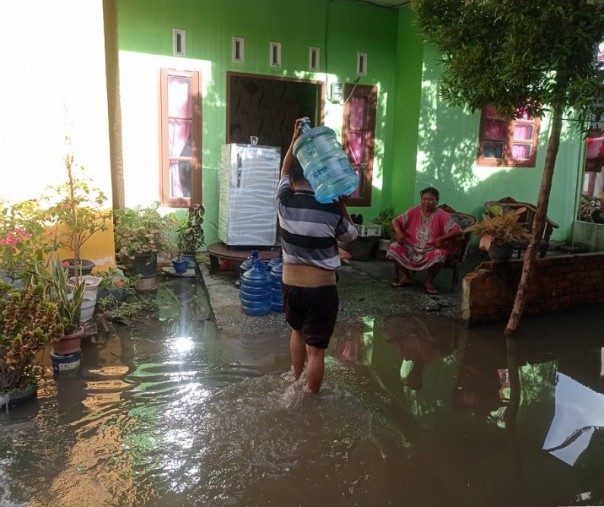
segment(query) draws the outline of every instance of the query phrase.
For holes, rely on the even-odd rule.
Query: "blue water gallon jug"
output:
[[[270,273],[271,272],[274,265],[278,265],[282,264],[282,250],[280,249],[279,248],[277,256],[270,260],[267,265],[267,269]]]
[[[359,185],[359,178],[353,169],[333,130],[325,126],[311,128],[310,121],[306,120],[301,123],[303,133],[296,141],[294,145],[294,154],[302,166],[306,178],[314,189],[316,200],[322,203],[330,203],[342,195],[351,195]]]
[[[250,269],[252,269],[251,268],[253,264],[253,259],[257,258],[259,257],[258,250],[252,250],[251,254],[252,255],[245,260],[244,260],[240,266],[239,271],[239,278],[241,279],[244,273]]]
[[[282,287],[283,263],[281,254],[270,262],[271,266],[270,274],[272,295],[271,306],[272,310],[276,312],[283,312],[284,310],[283,304]]]
[[[248,315],[256,316],[265,315],[271,311],[272,293],[270,276],[262,262],[259,258],[255,258],[251,269],[247,270],[242,276],[240,286],[240,298],[243,311]]]

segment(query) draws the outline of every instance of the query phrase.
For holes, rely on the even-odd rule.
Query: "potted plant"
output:
[[[40,262],[53,251],[53,244],[47,240],[47,232],[43,223],[43,212],[37,199],[16,202],[11,204],[5,201],[0,201],[0,271],[3,279],[6,283],[13,284],[32,268],[35,262]]]
[[[189,263],[195,261],[196,252],[204,245],[203,216],[205,211],[202,205],[189,208],[186,214],[175,212],[170,214],[168,218],[173,228],[174,250],[176,257],[172,262],[176,273],[183,273],[187,270]]]
[[[81,249],[96,232],[107,231],[113,211],[104,208],[107,204],[106,195],[85,176],[83,167],[75,163],[73,154],[68,153],[64,159],[67,176],[66,183],[49,187],[41,199],[48,204],[45,214],[47,223],[51,224],[54,229],[52,234],[55,244],[55,248],[62,248],[73,252],[73,259],[64,259],[68,266],[70,275],[90,275],[94,265],[93,261],[81,258]]]
[[[29,283],[42,286],[47,297],[56,304],[58,317],[63,327],[63,334],[54,345],[54,353],[58,355],[69,355],[79,351],[83,332],[82,321],[82,306],[89,298],[85,297],[86,285],[83,281],[73,287],[68,283],[66,269],[59,259],[52,259],[51,264],[51,270],[49,274],[39,263],[34,266],[34,270],[30,273]]]
[[[12,405],[35,396],[40,370],[34,363],[36,353],[63,336],[64,327],[58,313],[58,304],[48,298],[43,285],[31,283],[19,288],[0,282],[0,407],[5,403]]]
[[[527,209],[522,207],[507,211],[501,205],[491,205],[483,216],[483,220],[465,229],[465,232],[470,232],[481,238],[479,244],[479,248],[488,252],[492,260],[508,260],[511,256],[514,244],[530,240],[530,234],[525,226],[519,222],[519,218]]]
[[[120,267],[110,267],[109,269],[96,271],[96,273],[101,279],[98,292],[98,299],[99,301],[105,298],[110,298],[119,303],[124,301],[129,292],[132,292],[139,277],[138,275],[128,276],[124,272]]]
[[[134,272],[144,278],[155,277],[157,270],[157,257],[159,253],[169,251],[170,247],[169,235],[170,227],[168,219],[161,215],[158,210],[160,204],[156,202],[150,206],[119,209],[114,212],[115,222],[114,231],[117,254],[122,261],[132,261]]]
[[[380,226],[380,236],[378,240],[378,250],[385,251],[394,239],[395,239],[394,230],[392,226],[392,221],[395,217],[394,210],[392,206],[381,211],[372,222],[373,223]]]

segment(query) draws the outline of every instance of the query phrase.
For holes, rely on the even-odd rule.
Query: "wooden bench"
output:
[[[219,258],[232,261],[236,268],[251,255],[253,249],[258,250],[259,258],[264,261],[269,261],[278,256],[280,247],[244,247],[240,248],[228,246],[221,242],[208,245],[207,249],[210,261],[210,274],[216,274],[219,270]]]
[[[496,201],[488,201],[484,203],[484,208],[486,215],[491,206],[496,205],[500,206],[505,210],[509,211],[521,208],[526,208],[526,211],[520,216],[519,223],[521,223],[526,227],[530,234],[533,234],[533,225],[536,214],[536,206],[529,203],[520,202],[511,197],[505,197]],[[546,217],[544,230],[538,246],[541,259],[545,256],[549,248],[551,235],[554,229],[560,226],[548,217]],[[513,244],[514,251],[517,253],[517,258],[520,258],[521,253],[528,248],[528,241],[518,241]]]

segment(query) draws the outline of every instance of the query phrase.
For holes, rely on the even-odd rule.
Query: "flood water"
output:
[[[319,397],[306,393],[289,372],[289,332],[285,327],[268,334],[218,334],[212,322],[202,283],[179,280],[163,285],[157,295],[160,319],[144,316],[132,327],[115,325],[115,334],[84,340],[82,372],[74,378],[53,378],[48,350],[40,358],[46,369],[36,400],[0,415],[0,506],[382,506],[539,506],[604,504],[604,319],[598,311],[573,313],[524,320],[514,340],[502,336],[503,325],[470,329],[434,315],[404,315],[384,321],[369,316],[357,324],[338,327],[330,346],[323,387]]]

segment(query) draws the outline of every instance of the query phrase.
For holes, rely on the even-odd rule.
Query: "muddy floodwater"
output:
[[[0,506],[418,506],[538,506],[604,505],[604,317],[600,311],[576,312],[524,320],[516,337],[505,339],[500,325],[470,329],[432,314],[404,315],[385,319],[369,314],[358,322],[338,326],[328,352],[325,380],[319,397],[308,394],[289,372],[289,330],[284,326],[268,333],[245,330],[217,333],[203,284],[197,280],[175,280],[162,284],[156,296],[158,314],[144,314],[130,325],[114,324],[114,332],[85,340],[80,374],[69,378],[53,378],[48,349],[39,358],[45,369],[36,400],[0,413]]]

